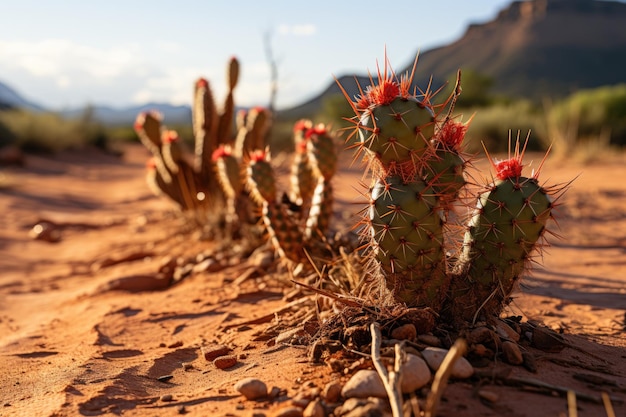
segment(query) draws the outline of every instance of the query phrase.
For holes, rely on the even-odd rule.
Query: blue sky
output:
[[[0,79],[28,99],[52,109],[60,109],[94,103],[118,107],[154,101],[186,104],[190,102],[193,82],[200,76],[208,78],[219,102],[224,95],[225,65],[230,56],[236,55],[241,63],[240,83],[236,91],[236,102],[241,105],[265,105],[268,101],[270,74],[265,55],[263,35],[271,32],[271,45],[278,64],[279,78],[278,108],[300,103],[327,87],[334,75],[362,74],[375,69],[377,60],[382,59],[385,48],[393,66],[399,68],[408,64],[419,50],[423,51],[459,39],[469,23],[482,23],[493,19],[510,0],[456,0],[334,1],[322,0],[307,2],[281,0],[273,1],[110,0],[99,2],[87,0],[42,1],[38,0],[0,0]]]

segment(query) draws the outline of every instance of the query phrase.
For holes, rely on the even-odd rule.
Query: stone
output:
[[[335,403],[339,402],[341,395],[342,387],[340,383],[333,381],[326,384],[322,392],[322,396],[327,403]]]
[[[276,411],[271,414],[272,417],[303,417],[303,411],[301,408],[294,406],[288,406],[276,410]]]
[[[229,347],[222,345],[214,345],[210,346],[205,346],[201,347],[201,351],[204,357],[208,361],[213,361],[218,357],[227,355],[230,351]]]
[[[324,408],[319,400],[315,400],[315,401],[310,402],[303,412],[303,417],[325,417],[326,414]]]
[[[254,378],[246,378],[239,381],[234,385],[234,389],[241,394],[248,400],[255,400],[267,397],[267,388],[266,384],[262,381],[258,379]]]
[[[236,365],[238,362],[237,356],[233,355],[228,355],[224,356],[221,356],[217,358],[213,361],[214,365],[219,369],[225,369],[230,368]]]
[[[425,386],[430,381],[432,374],[427,364],[423,359],[415,355],[409,354],[406,356],[406,360],[401,369],[402,376],[401,387],[401,391],[404,393],[411,393]]]
[[[387,394],[382,381],[376,370],[359,370],[345,384],[341,392],[342,396],[346,398],[365,398],[369,397],[386,398]],[[430,381],[432,374],[426,362],[421,358],[415,355],[410,354],[406,356],[406,360],[401,369],[402,376],[401,389],[402,393],[408,393],[413,392],[423,387]]]
[[[417,331],[414,325],[410,323],[407,323],[392,330],[391,335],[392,339],[414,341],[417,337]]]
[[[364,369],[356,372],[345,384],[341,391],[341,395],[346,398],[361,398],[374,397],[383,398],[387,397],[386,391],[378,373],[374,370]]]
[[[523,356],[520,349],[518,344],[514,342],[508,341],[504,341],[502,344],[503,355],[506,362],[512,365],[521,365],[524,361]]]
[[[448,350],[442,348],[432,347],[427,347],[422,351],[422,355],[430,368],[435,372],[438,370],[445,357],[448,353]],[[459,379],[465,379],[470,377],[474,374],[474,369],[467,359],[463,357],[459,357],[452,367],[451,377]]]

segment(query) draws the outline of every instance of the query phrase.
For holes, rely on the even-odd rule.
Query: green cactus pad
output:
[[[498,313],[508,301],[511,293],[524,272],[528,262],[545,231],[546,223],[550,219],[553,205],[552,199],[545,189],[540,186],[535,178],[517,177],[513,176],[503,179],[497,178],[487,191],[480,194],[474,214],[470,220],[456,269],[461,276],[457,288],[457,296],[470,293],[470,297],[483,305],[486,312]],[[475,308],[466,310],[470,314],[474,314]]]
[[[373,106],[364,111],[360,119],[359,128],[359,137],[362,144],[382,165],[384,169],[388,169],[396,163],[406,161],[418,162],[423,155],[434,132],[435,122],[435,117],[431,108],[412,96],[408,98],[398,97],[388,104]]]
[[[371,200],[369,212],[369,222],[373,249],[383,271],[388,288],[394,293],[394,297],[409,305],[424,305],[431,306],[440,303],[446,288],[442,288],[442,284],[445,280],[445,252],[443,242],[443,223],[437,197],[431,187],[421,180],[406,182],[397,176],[392,176],[377,180],[371,191]],[[433,283],[433,291],[428,290]]]

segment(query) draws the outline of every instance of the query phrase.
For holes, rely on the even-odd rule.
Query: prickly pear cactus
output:
[[[381,278],[381,284],[396,302],[412,307],[426,307],[445,319],[455,323],[471,321],[483,312],[486,318],[498,315],[509,301],[512,292],[542,244],[556,199],[567,187],[545,187],[538,183],[538,172],[528,178],[522,175],[524,149],[520,150],[519,137],[512,158],[496,163],[491,161],[497,173],[495,180],[478,193],[476,207],[467,224],[464,237],[453,235],[457,229],[449,216],[467,183],[466,172],[468,160],[463,151],[462,143],[469,125],[460,121],[451,114],[460,91],[460,71],[455,90],[442,104],[433,105],[434,95],[429,89],[418,94],[410,94],[415,67],[411,73],[399,78],[391,71],[385,59],[385,69],[378,72],[377,83],[363,89],[359,86],[360,96],[353,100],[343,91],[355,112],[353,136],[358,138],[356,154],[364,159],[373,176],[369,192],[369,206],[364,212],[361,229],[371,266],[370,273]]]
[[[366,225],[362,235],[369,241],[370,253],[377,260],[385,286],[389,289],[395,300],[407,305],[439,309],[444,301],[449,281],[446,269],[446,249],[444,241],[442,207],[439,188],[444,186],[438,171],[444,171],[446,167],[430,167],[430,162],[444,160],[444,156],[435,159],[435,133],[440,123],[438,110],[431,102],[432,94],[429,90],[419,95],[408,92],[414,74],[398,80],[386,65],[383,73],[378,72],[378,84],[370,87],[351,105],[356,114],[355,123],[359,142],[357,155],[363,155],[373,175],[373,184],[370,190],[370,207],[362,222]]]
[[[558,189],[548,189],[539,184],[538,177],[539,171],[530,177],[522,176],[523,160],[523,153],[517,148],[514,156],[496,163],[492,162],[496,172],[496,178],[478,195],[476,207],[468,223],[461,252],[455,267],[456,278],[452,290],[452,299],[459,299],[454,305],[453,317],[474,321],[480,312],[486,316],[497,315],[509,303],[511,294],[527,269],[532,258],[541,247],[542,238],[546,232],[546,225],[552,217],[552,210],[559,193]]]

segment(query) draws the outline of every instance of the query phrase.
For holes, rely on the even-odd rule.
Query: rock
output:
[[[449,350],[435,347],[427,347],[421,352],[428,365],[435,373],[438,370]],[[453,378],[462,379],[468,378],[472,376],[474,372],[472,365],[464,357],[460,357],[453,365],[451,375]]]
[[[272,417],[303,417],[303,410],[300,408],[293,406],[289,406],[278,409],[271,414]]]
[[[218,357],[227,355],[230,351],[229,347],[222,345],[213,345],[211,346],[202,346],[201,351],[204,357],[208,361],[213,361]]]
[[[361,398],[374,397],[385,398],[387,395],[383,384],[378,374],[375,370],[370,370],[364,369],[356,372],[346,383],[342,389],[341,395],[346,398]]]
[[[410,323],[408,323],[394,329],[391,333],[391,338],[399,340],[408,340],[412,341],[416,340],[417,336],[417,331],[414,325]]]
[[[493,343],[496,338],[496,336],[493,331],[486,327],[482,326],[473,329],[470,333],[468,337],[468,344],[488,344]]]
[[[215,359],[213,362],[216,367],[220,369],[226,369],[232,367],[236,365],[238,361],[237,356],[233,355],[228,355],[224,356],[221,356]]]
[[[192,271],[193,273],[214,272],[221,269],[221,265],[214,258],[208,258],[194,265]]]
[[[61,234],[60,230],[57,225],[51,222],[45,221],[41,221],[34,225],[30,231],[29,234],[30,237],[35,240],[39,240],[51,243],[58,243],[61,239]]]
[[[520,339],[520,334],[503,321],[499,320],[496,325],[496,332],[502,339],[506,340],[510,340],[517,343]]]
[[[246,378],[239,381],[234,385],[234,389],[238,392],[242,394],[246,399],[250,400],[254,400],[266,397],[267,395],[267,388],[266,384],[262,381],[258,379],[254,378]]]
[[[386,398],[387,394],[381,379],[376,370],[360,370],[353,375],[344,386],[341,392],[342,396],[348,398],[365,398],[369,397]],[[432,375],[428,366],[424,360],[416,355],[408,354],[406,362],[402,365],[402,378],[401,389],[403,393],[409,393],[421,388],[427,384],[430,380]]]
[[[532,329],[532,345],[537,348],[543,351],[554,353],[560,352],[568,345],[564,337],[553,330],[543,326],[537,326]]]
[[[324,400],[328,403],[334,403],[338,402],[341,396],[342,387],[340,383],[334,381],[327,383],[322,392],[322,396]]]
[[[303,417],[325,417],[326,414],[324,408],[319,400],[315,400],[315,401],[310,402],[308,406],[304,409],[303,413]]]
[[[480,398],[485,400],[491,403],[496,403],[499,399],[499,395],[495,392],[484,389],[480,389],[477,394]]]
[[[386,400],[377,398],[359,399],[361,398],[351,398],[346,400],[343,404],[335,408],[333,415],[340,417],[377,417],[390,415],[390,411]]]
[[[173,401],[173,396],[170,394],[166,394],[160,397],[161,402],[162,401],[165,402],[169,402]]]
[[[403,393],[411,393],[423,387],[430,381],[432,374],[426,362],[419,356],[408,354],[406,357],[406,361],[401,368],[402,376],[401,389]]]
[[[504,341],[502,344],[503,355],[506,362],[512,365],[521,365],[524,361],[523,356],[520,349],[518,344],[514,342],[508,341]]]
[[[441,345],[441,340],[436,336],[429,334],[420,334],[417,338],[418,341],[427,345],[430,346],[440,347]]]

